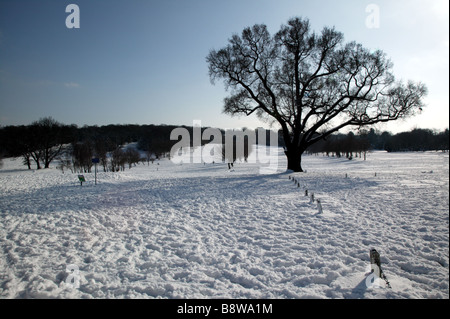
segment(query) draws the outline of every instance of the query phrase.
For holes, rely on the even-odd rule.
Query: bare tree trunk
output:
[[[26,166],[27,164],[28,169],[31,170],[31,161],[30,157],[31,157],[29,153],[27,153],[21,156],[23,156],[23,162]]]
[[[41,159],[41,152],[39,151],[33,151],[35,152],[31,152],[31,156],[35,162],[38,170],[41,169],[40,161]]]
[[[285,152],[286,157],[287,155],[288,166],[287,164],[287,169],[296,172],[303,172],[303,170],[301,164],[301,157],[303,153],[301,150],[297,149],[286,149]]]

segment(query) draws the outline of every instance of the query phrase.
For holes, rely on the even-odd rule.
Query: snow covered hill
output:
[[[33,172],[23,168],[20,159],[5,159],[0,175],[0,298],[449,298],[449,153],[395,153],[375,152],[368,155],[367,161],[330,158],[321,156],[306,156],[302,162],[307,173],[285,173],[285,157],[279,151],[279,172],[272,174],[260,174],[259,164],[237,163],[230,172],[225,164],[176,164],[168,160],[156,161],[148,166],[142,164],[118,173],[98,173],[98,184],[94,186],[94,174],[84,174],[87,181],[80,186],[77,175],[52,168]],[[367,284],[370,248],[379,250],[383,270],[393,288],[377,288]],[[306,190],[322,203],[323,213],[319,213],[317,204],[304,194]]]

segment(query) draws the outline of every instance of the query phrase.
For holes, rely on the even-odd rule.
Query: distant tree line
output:
[[[241,143],[237,143],[237,137],[233,135],[233,142],[230,148],[227,150],[225,143],[221,145],[220,150],[222,161],[227,162],[228,164],[228,168],[233,167],[233,164],[238,160],[246,162],[252,152],[252,148],[249,144],[249,140],[248,136],[244,136],[244,137]]]
[[[447,129],[442,132],[435,132],[431,130],[427,129],[415,129],[411,131],[399,133],[388,138],[384,146],[384,149],[390,152],[407,151],[449,151],[449,130]]]
[[[357,134],[350,132],[347,134],[335,134],[307,149],[310,154],[319,153],[323,153],[329,156],[344,157],[351,159],[358,156],[362,157],[366,155],[367,151],[372,150],[385,150],[389,152],[416,151],[449,151],[449,129],[439,132],[433,131],[429,129],[414,129],[408,132],[403,132],[392,135],[390,132],[377,132],[372,128],[368,131],[361,131]]]
[[[93,166],[92,158],[99,158],[99,164],[103,171],[116,171],[130,168],[140,162],[148,164],[169,153],[176,140],[170,140],[170,133],[179,126],[169,125],[122,125],[86,126],[66,125],[58,122],[50,117],[46,117],[25,126],[8,126],[0,128],[0,168],[1,158],[10,157],[21,157],[24,165],[31,169],[48,168],[53,161],[57,160],[60,168],[80,172],[90,172]],[[323,153],[331,156],[352,158],[358,156],[363,157],[367,151],[375,149],[392,152],[405,151],[422,151],[439,150],[443,151],[449,149],[449,129],[439,133],[428,129],[415,129],[409,132],[398,133],[394,135],[388,132],[378,132],[373,128],[368,131],[361,131],[356,134],[352,132],[345,134],[334,134],[307,149],[308,153]],[[240,156],[233,150],[232,158],[226,160],[232,163]],[[137,148],[123,148],[128,143],[137,143]],[[284,147],[283,140],[279,131],[278,145]],[[193,128],[184,126],[190,133],[192,146]],[[242,156],[244,160],[250,155],[247,151]],[[266,144],[270,141],[268,129],[267,132]],[[222,146],[226,132],[222,130],[223,135]],[[211,142],[203,139],[202,144]],[[245,150],[251,151],[246,144]],[[225,152],[221,157],[225,160]]]
[[[372,149],[369,140],[365,134],[355,135],[352,131],[347,134],[335,134],[330,136],[324,140],[320,141],[309,148],[307,150],[308,153],[323,153],[329,156],[338,157],[336,158],[345,157],[350,160],[356,157],[364,157],[366,160],[366,155],[369,150]]]
[[[35,163],[37,169],[48,168],[51,162],[61,153],[63,144],[70,139],[73,129],[71,126],[64,126],[57,122],[51,118],[45,118],[26,126],[11,126],[0,128],[0,148],[5,157],[17,157],[21,156],[25,165],[31,169],[31,165]]]
[[[76,172],[91,172],[93,166],[92,159],[98,157],[100,166],[105,172],[123,170],[127,167],[130,168],[140,162],[149,164],[155,160],[168,155],[172,147],[178,140],[170,140],[170,133],[179,126],[169,125],[122,125],[88,126],[79,127],[73,124],[69,125],[62,124],[50,117],[46,117],[25,126],[8,126],[0,128],[0,157],[21,157],[24,165],[31,169],[48,168],[51,162],[57,159],[59,168]],[[193,145],[193,127],[181,126],[188,130]],[[137,143],[137,149],[123,147],[130,143]],[[225,131],[221,129],[222,135],[221,145],[225,139]],[[210,140],[202,140],[202,144],[210,143]],[[236,161],[236,155],[234,155],[232,161]],[[243,155],[248,158],[248,151]],[[202,128],[201,136],[206,128]]]
[[[104,171],[118,171],[144,160],[139,152],[134,148],[123,149],[123,146],[129,143],[137,143],[139,148],[147,154],[145,161],[149,162],[168,152],[176,141],[170,141],[169,136],[175,126],[161,125],[124,125],[88,126],[79,127],[75,125],[66,125],[58,122],[49,116],[26,126],[8,126],[0,128],[0,153],[5,157],[21,157],[24,163],[30,170],[33,166],[37,169],[48,168],[52,161],[59,160],[59,167],[81,172],[90,172],[93,166],[92,158],[99,158],[99,162]]]

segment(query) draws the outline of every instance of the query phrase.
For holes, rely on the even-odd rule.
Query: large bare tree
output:
[[[39,162],[41,159],[44,164],[44,168],[49,168],[50,163],[60,154],[62,149],[63,143],[63,125],[50,117],[46,117],[39,120],[40,121],[36,121],[31,124],[31,131],[35,138],[35,142],[34,149],[32,152],[32,157],[36,162],[39,170],[41,168]]]
[[[344,35],[333,28],[325,27],[320,34],[313,32],[307,19],[293,18],[274,35],[270,35],[265,25],[257,25],[243,30],[242,35],[235,34],[230,38],[227,46],[219,50],[211,50],[207,58],[211,81],[223,80],[230,95],[224,99],[224,113],[232,115],[246,115],[257,114],[259,118],[280,124],[286,147],[285,151],[288,161],[288,169],[298,172],[302,171],[301,156],[308,147],[345,127],[352,127],[356,128],[381,122],[391,121],[413,115],[423,107],[423,97],[428,93],[425,84],[410,82],[406,83],[397,82],[391,72],[393,64],[380,49],[372,51],[355,42],[344,43]]]

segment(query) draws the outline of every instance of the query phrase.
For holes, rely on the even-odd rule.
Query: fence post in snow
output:
[[[319,214],[322,214],[323,212],[321,203],[320,199],[317,199],[317,206]]]

